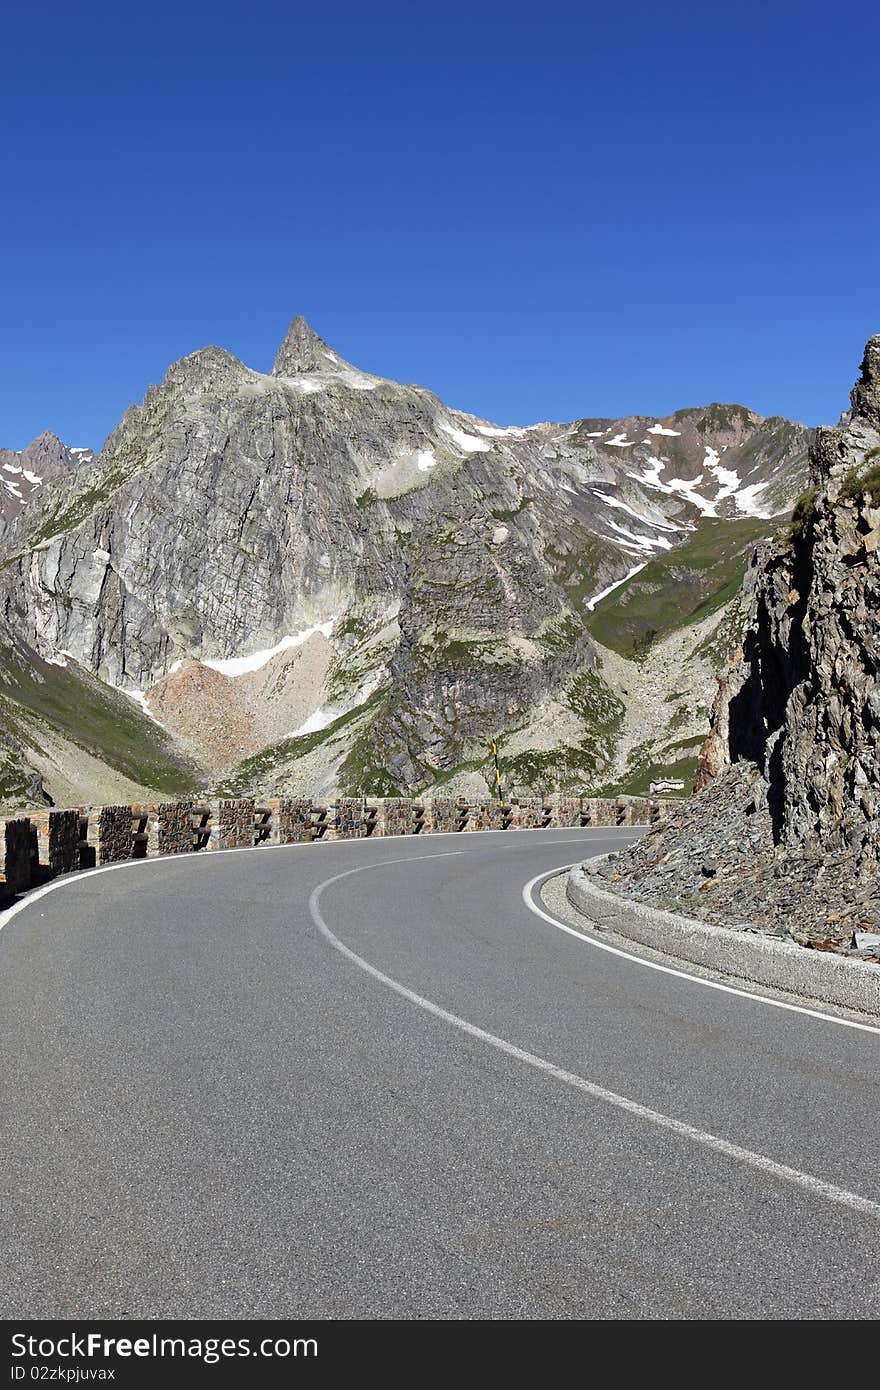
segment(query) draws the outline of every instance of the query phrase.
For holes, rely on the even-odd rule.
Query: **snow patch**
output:
[[[378,387],[379,381],[351,369],[347,369],[335,374],[335,378],[353,390],[372,391]]]
[[[314,634],[319,632],[329,639],[332,629],[338,618],[334,617],[324,623],[314,625],[298,633],[283,637],[274,647],[258,651],[244,657],[230,658],[217,661],[207,660],[202,663],[221,674],[234,678],[260,669],[274,657],[284,651],[298,647]]]
[[[666,460],[650,456],[645,462],[645,470],[642,474],[628,473],[630,477],[646,486],[670,495],[675,494],[684,498],[697,508],[703,516],[716,517],[717,513],[713,503],[706,500],[695,490],[703,481],[703,474],[692,480],[674,478],[667,481],[661,480],[660,475],[664,469]]]
[[[509,437],[520,438],[524,437],[525,429],[517,427],[493,427],[477,425],[476,427],[480,433],[487,437],[498,438]]]
[[[674,532],[683,529],[664,522],[656,521],[646,517],[627,504],[616,498],[594,490],[594,495],[608,505],[626,512],[636,519],[653,528]]]
[[[715,500],[716,503],[721,501],[737,492],[741,481],[738,473],[734,470],[724,468],[720,464],[720,455],[718,451],[706,445],[704,466],[712,472],[720,484]]]
[[[485,441],[469,434],[446,422],[440,422],[439,428],[449,435],[462,451],[467,453],[488,452],[492,446]]]
[[[286,377],[285,380],[296,389],[306,394],[320,392],[325,388],[326,382],[322,380],[308,377],[308,376]]]
[[[588,600],[585,605],[588,611],[593,611],[599,602],[600,602],[618,588],[629,581],[629,580],[646,567],[647,560],[636,565],[622,578],[614,582],[606,588],[598,593]]]
[[[427,450],[419,451],[417,455],[417,466],[420,471],[424,472],[436,467],[437,461],[433,450]]]
[[[155,716],[149,707],[145,693],[142,691],[123,689],[120,691],[138,705],[146,716],[161,728],[166,728],[166,725]]]
[[[672,550],[672,543],[663,537],[648,537],[634,533],[621,526],[612,519],[606,523],[615,531],[626,538],[630,543],[640,549],[653,551],[658,548]]]
[[[41,485],[43,480],[41,476],[33,473],[26,469],[24,471],[24,476],[32,485],[36,486]]]
[[[618,448],[633,447],[636,441],[628,441],[626,438],[626,431],[616,434],[614,439],[605,441],[605,447],[616,447]]]
[[[769,481],[760,483],[739,489],[733,497],[738,510],[744,514],[761,519],[769,519],[774,514],[761,509],[756,503],[758,497],[769,485]]]
[[[320,707],[298,728],[285,736],[289,739],[320,731],[328,726],[339,715],[332,711],[331,707]]]
[[[647,433],[653,435],[675,437],[680,437],[681,432],[665,427],[658,423],[648,428]]]
[[[319,632],[329,639],[334,625],[338,620],[338,614],[323,623],[314,625],[295,634],[285,636],[272,648],[259,650],[246,656],[214,660],[200,660],[201,664],[223,675],[234,678],[260,669],[274,657],[284,651],[300,646],[313,635]],[[174,674],[182,665],[182,660],[178,659],[168,669],[168,674]]]

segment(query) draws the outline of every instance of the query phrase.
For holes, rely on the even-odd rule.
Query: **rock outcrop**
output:
[[[785,926],[802,939],[844,940],[877,922],[880,896],[877,877],[880,854],[880,357],[880,335],[869,340],[849,411],[835,427],[820,429],[811,453],[812,487],[797,504],[791,523],[753,556],[741,598],[745,619],[736,658],[719,679],[711,730],[700,759],[697,799],[680,809],[669,826],[614,864],[619,889],[674,902],[713,920],[752,918],[767,926]]]

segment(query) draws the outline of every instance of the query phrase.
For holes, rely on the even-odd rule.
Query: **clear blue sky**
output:
[[[266,371],[290,318],[300,311],[342,354],[368,370],[430,386],[451,404],[504,423],[669,410],[720,398],[814,422],[837,419],[869,333],[880,331],[879,6],[866,0],[767,0],[763,3],[494,4],[295,3],[66,4],[11,1],[3,15],[0,249],[0,444],[18,448],[47,426],[73,444],[99,445],[127,406],[178,357],[212,341]]]

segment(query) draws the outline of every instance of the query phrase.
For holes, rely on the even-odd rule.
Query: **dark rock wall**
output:
[[[851,394],[852,410],[837,427],[819,430],[811,456],[814,486],[791,526],[755,556],[747,579],[748,615],[740,652],[719,682],[709,737],[702,754],[698,783],[703,788],[739,760],[753,761],[761,771],[775,842],[791,845],[849,846],[865,856],[876,858],[880,827],[876,822],[880,791],[880,475],[872,481],[872,470],[880,470],[880,339],[868,342],[859,381]]]

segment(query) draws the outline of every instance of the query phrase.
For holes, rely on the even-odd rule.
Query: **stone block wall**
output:
[[[232,800],[221,800],[219,806],[219,833],[217,839],[217,848],[235,848],[252,847],[255,841],[254,820],[255,802],[252,797]]]
[[[310,842],[313,837],[313,804],[311,798],[280,798],[276,814],[276,826],[278,842],[284,844]]]
[[[505,820],[505,808],[496,800],[481,800],[468,803],[468,819],[466,829],[472,831],[495,829],[503,829]]]
[[[157,809],[158,835],[157,847],[160,855],[170,855],[191,852],[194,847],[193,816],[193,802],[188,801],[161,803]]]
[[[584,816],[582,823],[591,826],[605,826],[617,824],[616,803],[607,799],[599,798],[585,798],[582,803],[582,809]]]
[[[344,840],[364,837],[366,827],[364,811],[364,804],[362,798],[339,798],[334,805],[334,813],[332,830],[333,838]]]
[[[459,827],[461,808],[460,803],[452,798],[437,798],[425,802],[424,829],[429,832],[449,833],[457,831]]]
[[[21,817],[6,822],[4,830],[5,855],[4,859],[5,891],[9,895],[24,892],[30,887],[35,870],[36,828],[28,817]]]
[[[393,836],[404,835],[413,833],[413,803],[411,799],[405,798],[384,798],[380,805],[379,813],[378,834],[385,836]]]
[[[549,825],[556,828],[569,827],[579,827],[582,823],[582,803],[579,797],[567,796],[560,794],[554,794],[546,800],[550,810]]]
[[[101,806],[98,821],[98,857],[101,864],[120,862],[132,858],[134,842],[134,813],[131,805]]]
[[[540,828],[544,825],[544,803],[541,797],[525,797],[518,800],[513,807],[512,827],[525,829]]]
[[[343,839],[470,830],[533,829],[543,826],[601,826],[654,824],[666,815],[670,802],[637,798],[581,798],[557,794],[547,798],[525,797],[503,806],[496,799],[423,798],[416,802],[406,798],[341,798],[329,805],[316,805],[310,798],[290,797],[259,802],[248,798],[194,804],[191,800],[150,805],[110,806],[48,811],[44,809],[4,822],[8,881],[17,885],[5,894],[18,893],[52,875],[149,855],[172,855],[200,849],[252,847],[262,843],[294,844],[319,839]]]
[[[52,810],[48,816],[48,861],[51,871],[57,875],[80,869],[80,814],[78,810]]]

